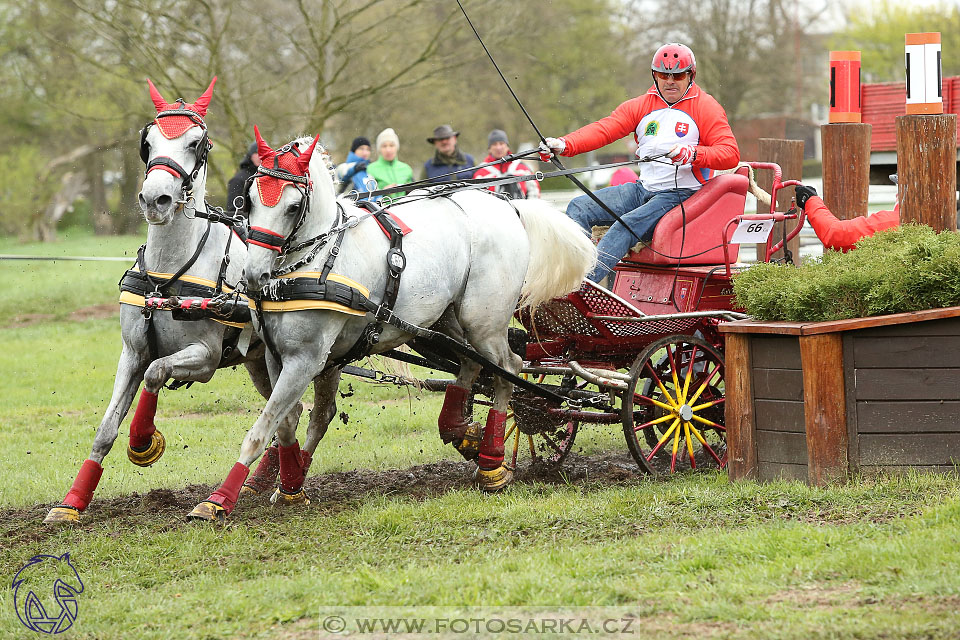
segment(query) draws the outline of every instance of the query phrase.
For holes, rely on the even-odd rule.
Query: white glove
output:
[[[679,165],[692,164],[696,157],[696,150],[694,146],[680,143],[675,145],[666,155],[672,160],[674,164]]]
[[[547,162],[556,155],[562,154],[566,147],[565,142],[563,138],[554,138],[548,137],[539,145],[540,157],[541,161]]]

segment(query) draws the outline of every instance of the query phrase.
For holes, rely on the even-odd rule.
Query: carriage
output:
[[[510,328],[510,346],[525,362],[512,397],[505,438],[507,466],[516,468],[521,456],[529,455],[533,462],[559,467],[571,451],[581,424],[614,424],[621,425],[629,452],[642,471],[652,474],[726,465],[724,414],[724,343],[717,324],[747,317],[735,308],[731,278],[747,265],[733,263],[740,247],[731,241],[739,222],[798,218],[797,212],[779,213],[774,210],[778,189],[798,183],[783,180],[779,165],[755,162],[742,164],[734,173],[719,175],[660,221],[650,244],[627,255],[616,267],[612,290],[586,280],[578,290],[540,306],[532,314],[527,308],[516,312],[517,326]],[[751,169],[771,169],[774,175],[769,214],[743,215]],[[455,356],[417,339],[411,345],[422,357],[394,351],[385,355],[455,374],[458,367]],[[489,407],[489,376],[483,376],[473,389],[472,403]],[[802,211],[798,225],[777,243],[769,242],[761,259],[767,261],[802,228]],[[430,379],[422,382],[428,390],[442,391],[451,380]],[[347,372],[364,373],[352,367]]]

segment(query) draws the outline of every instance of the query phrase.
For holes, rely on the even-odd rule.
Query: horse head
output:
[[[194,194],[195,184],[205,185],[207,155],[211,146],[204,120],[216,80],[215,76],[206,91],[193,104],[187,104],[180,98],[174,103],[167,103],[149,79],[148,83],[152,100],[157,111],[157,117],[147,124],[141,132],[140,156],[146,166],[146,173],[139,199],[141,209],[148,223],[158,225],[169,223],[180,204],[189,201],[191,197],[202,200],[204,193]]]
[[[323,161],[323,147],[315,154],[319,135],[310,142],[310,138],[299,138],[277,150],[272,149],[262,138],[256,125],[254,129],[261,165],[248,183],[245,198],[249,205],[249,226],[248,257],[244,273],[249,292],[259,292],[269,280],[275,261],[286,249],[307,220],[311,205],[310,200],[314,189],[313,176],[330,183],[329,190],[333,190],[332,180],[324,169],[316,166],[311,174],[311,165]]]

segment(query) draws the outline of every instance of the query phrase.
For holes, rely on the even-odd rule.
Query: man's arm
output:
[[[899,226],[899,206],[895,206],[893,211],[880,211],[868,217],[861,216],[848,220],[840,220],[831,213],[819,196],[810,196],[805,203],[804,210],[817,236],[826,248],[845,252],[851,250],[860,239],[871,236],[880,230]]]
[[[618,140],[635,131],[642,118],[639,110],[643,95],[627,101],[618,106],[610,115],[564,136],[565,148],[560,155],[567,156],[573,156],[597,149]]]
[[[696,147],[696,157],[693,163],[693,168],[704,168],[718,170],[735,168],[740,160],[740,152],[735,138],[723,109],[715,99],[704,93],[697,125],[700,130],[700,143]]]

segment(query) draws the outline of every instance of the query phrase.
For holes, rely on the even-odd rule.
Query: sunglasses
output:
[[[673,80],[676,81],[680,81],[687,77],[689,72],[669,73],[654,71],[654,75],[658,80],[669,81]]]

